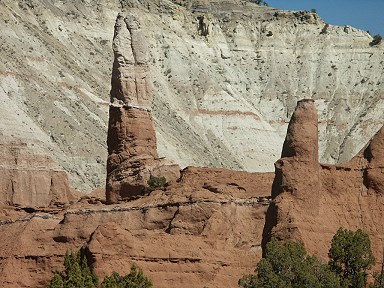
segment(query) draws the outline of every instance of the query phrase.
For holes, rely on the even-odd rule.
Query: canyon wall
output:
[[[5,0],[0,3],[1,47],[4,61],[0,65],[1,131],[2,184],[0,214],[0,255],[1,287],[45,287],[54,271],[63,269],[63,256],[67,250],[85,248],[89,262],[100,278],[112,272],[126,273],[134,261],[152,278],[155,287],[206,286],[235,287],[241,275],[252,272],[262,253],[261,248],[271,236],[303,242],[309,252],[325,259],[332,235],[341,227],[355,230],[361,228],[370,235],[376,257],[381,256],[383,243],[383,129],[366,146],[362,147],[382,124],[382,46],[368,46],[372,38],[366,33],[351,27],[330,27],[312,12],[286,12],[241,1],[85,1],[75,1]],[[275,163],[275,173],[254,173],[216,168],[189,167],[166,186],[141,197],[142,188],[164,156],[184,166],[192,164],[260,171],[271,170],[282,148],[281,158]],[[109,121],[106,200],[91,194],[73,202],[63,167],[70,174],[72,185],[85,191],[104,184],[108,107],[111,113]],[[117,13],[121,9],[134,18],[120,16],[116,26],[125,38],[115,32],[114,55],[110,52],[111,33]],[[144,47],[138,48],[132,41],[138,36],[138,27],[148,41],[147,59]],[[347,160],[360,148],[358,155],[345,164],[330,165],[321,163]],[[109,100],[110,75],[112,73],[112,89]],[[299,102],[295,110],[296,99],[311,98]],[[58,207],[38,208],[58,203]]]
[[[299,101],[289,124],[280,159],[275,164],[275,173],[254,173],[221,169],[190,167],[183,169],[178,180],[169,182],[167,186],[158,188],[146,195],[129,195],[121,198],[121,190],[110,190],[117,195],[118,204],[105,205],[105,196],[87,195],[65,209],[49,208],[31,210],[10,206],[0,206],[0,232],[3,236],[0,245],[0,286],[5,287],[45,287],[54,271],[63,269],[63,258],[67,250],[85,249],[88,262],[101,279],[114,271],[123,274],[127,273],[132,263],[139,265],[152,280],[155,287],[237,287],[237,281],[243,274],[252,273],[262,254],[262,247],[271,237],[302,242],[310,253],[326,261],[331,239],[339,227],[355,230],[359,228],[369,234],[376,259],[380,259],[383,245],[384,195],[383,163],[384,129],[380,130],[358,154],[348,164],[338,165],[320,164],[318,158],[318,124],[315,103],[311,98]]]
[[[231,168],[252,171],[273,171],[273,164],[279,157],[289,119],[298,100],[305,97],[315,99],[319,115],[319,158],[323,163],[345,162],[358,152],[382,125],[383,96],[382,45],[370,47],[371,35],[349,26],[342,27],[328,26],[314,13],[280,11],[270,7],[262,7],[243,1],[169,1],[147,0],[77,1],[5,0],[0,3],[1,50],[0,79],[1,116],[10,121],[0,123],[0,132],[24,143],[37,143],[43,154],[50,155],[70,176],[71,185],[81,191],[90,191],[105,184],[104,176],[107,154],[106,145],[112,52],[112,33],[116,16],[120,11],[135,12],[141,20],[141,28],[147,40],[154,100],[152,108],[160,156],[174,160],[183,167],[190,165]]]
[[[78,193],[70,188],[67,173],[61,169],[53,159],[46,155],[38,153],[38,149],[34,149],[34,145],[27,147],[33,143],[27,144],[4,135],[0,133],[0,204],[32,209],[52,206],[53,207],[61,207],[77,201]]]

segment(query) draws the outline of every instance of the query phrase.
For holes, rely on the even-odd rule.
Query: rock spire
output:
[[[298,102],[296,109],[291,119],[282,151],[282,157],[275,164],[275,177],[272,189],[272,202],[268,209],[263,234],[263,245],[272,237],[285,240],[289,239],[302,242],[310,254],[326,256],[332,237],[341,226],[353,230],[361,229],[370,235],[370,239],[375,239],[372,243],[376,256],[381,256],[384,229],[382,224],[384,220],[383,206],[384,200],[384,128],[381,128],[366,146],[348,163],[334,165],[320,164],[318,160],[317,127],[317,116],[314,100],[303,100]]]
[[[275,184],[273,190],[273,197],[283,192],[290,192],[294,194],[300,194],[309,191],[315,191],[310,187],[317,187],[319,182],[318,177],[319,170],[318,153],[318,118],[314,100],[309,99],[298,101],[297,106],[292,116],[287,130],[287,134],[284,142],[280,160],[275,163],[275,174],[276,172]],[[307,177],[310,172],[311,178]],[[305,178],[307,181],[300,181]]]
[[[144,35],[140,28],[139,19],[133,15],[126,16],[119,14],[116,20],[113,43],[114,59],[111,84],[111,103],[109,112],[107,173],[106,196],[108,203],[115,203],[121,200],[127,200],[135,198],[143,194],[150,176],[164,176],[168,181],[177,179],[179,175],[179,166],[171,163],[167,160],[158,158],[156,139],[151,110],[152,102],[152,93],[149,72],[147,47]]]

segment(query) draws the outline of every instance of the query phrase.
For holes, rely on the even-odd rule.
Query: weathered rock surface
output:
[[[29,214],[11,207],[1,207],[0,233],[4,236],[0,244],[0,287],[44,287],[54,271],[63,269],[63,256],[68,249],[87,248],[89,260],[98,275],[102,277],[114,271],[124,274],[128,272],[132,263],[138,264],[153,281],[155,287],[236,287],[238,279],[244,274],[252,272],[255,264],[261,257],[261,244],[264,215],[269,203],[268,197],[273,175],[228,171],[222,169],[210,171],[199,168],[189,167],[183,173],[181,183],[172,183],[165,191],[155,190],[149,196],[116,205],[104,205],[96,201],[91,205],[86,203],[85,198],[65,211],[42,211]],[[212,191],[213,183],[221,183],[220,187]],[[210,183],[210,187],[204,187],[205,183]],[[199,175],[204,179],[201,183]]]
[[[361,229],[369,234],[372,244],[376,259],[381,259],[384,242],[384,195],[383,191],[384,179],[383,169],[384,163],[384,129],[382,128],[372,139],[350,162],[339,165],[323,165],[318,162],[316,150],[317,146],[317,118],[313,101],[304,100],[299,102],[288,128],[287,136],[282,153],[282,158],[276,162],[276,173],[272,193],[273,201],[268,210],[264,232],[264,242],[272,236],[282,239],[292,239],[302,242],[311,254],[316,254],[326,259],[332,237],[339,227],[347,228],[353,230]]]
[[[33,208],[53,206],[69,204],[77,199],[77,194],[69,187],[67,173],[61,170],[55,162],[50,157],[36,153],[32,153],[33,149],[29,148],[27,144],[1,135],[0,144],[0,203],[8,205]]]
[[[107,131],[111,65],[111,36],[117,13],[122,10],[134,11],[141,19],[141,28],[147,40],[154,100],[153,114],[159,147],[159,156],[175,160],[183,167],[188,165],[232,168],[253,171],[273,171],[273,164],[279,157],[289,119],[294,109],[296,101],[305,97],[315,99],[319,113],[319,157],[322,162],[345,162],[355,155],[383,124],[383,79],[382,66],[383,46],[369,47],[372,38],[365,32],[351,27],[328,26],[327,33],[321,33],[326,24],[314,13],[280,11],[240,1],[159,1],[155,0],[127,1],[114,0],[102,1],[3,0],[0,4],[0,56],[0,84],[1,118],[12,120],[0,122],[0,131],[5,135],[26,138],[25,143],[39,143],[45,154],[50,155],[69,173],[73,187],[81,191],[91,191],[96,187],[104,186],[105,179],[101,176],[105,169],[106,149],[105,136]],[[14,133],[18,129],[23,133]]]
[[[140,28],[140,21],[135,15],[126,16],[119,14],[116,20],[113,44],[114,56],[114,61],[112,73],[111,104],[109,112],[108,147],[106,198],[108,203],[114,203],[121,200],[129,200],[145,193],[145,189],[148,185],[147,183],[151,176],[164,176],[167,181],[176,181],[180,176],[180,167],[168,160],[159,158],[157,152],[157,145],[151,110],[152,104],[152,95],[146,41]]]
[[[53,157],[70,173],[77,187],[91,188],[102,183],[104,143],[108,104],[111,111],[108,166],[107,201],[114,202],[140,195],[149,175],[175,175],[179,170],[158,158],[155,133],[159,140],[159,156],[169,156],[184,165],[193,163],[264,170],[274,161],[283,142],[283,132],[296,101],[304,94],[315,100],[321,117],[318,123],[313,100],[301,101],[290,123],[281,158],[276,164],[276,174],[272,185],[272,174],[189,167],[182,171],[179,181],[170,181],[169,186],[129,202],[105,206],[99,190],[66,209],[23,209],[7,206],[0,208],[0,287],[44,287],[54,270],[62,269],[63,256],[68,249],[86,247],[91,265],[101,277],[114,270],[125,274],[134,261],[153,279],[155,287],[235,287],[240,276],[252,271],[261,255],[261,245],[271,236],[302,241],[310,253],[325,257],[331,237],[340,226],[350,229],[361,228],[370,235],[376,256],[380,256],[383,243],[383,130],[352,161],[342,165],[322,165],[317,159],[342,160],[356,150],[382,123],[382,47],[369,47],[370,35],[356,29],[330,26],[324,31],[325,24],[316,14],[303,12],[284,12],[239,1],[161,1],[55,2],[35,0],[15,1],[5,0],[0,3],[1,43],[5,61],[0,62],[0,97],[3,101],[0,128],[4,136],[25,143],[25,155],[48,155]],[[49,203],[55,186],[61,198],[68,194],[64,178],[57,187],[53,175],[43,175],[48,189],[31,191],[27,200],[16,193],[15,202]],[[116,12],[127,8],[139,18],[119,18],[114,41],[115,63],[113,69],[111,101],[107,101],[109,61],[101,56],[109,53],[108,43]],[[29,164],[31,158],[13,157],[12,149],[3,155],[5,161]],[[39,169],[27,175],[26,186],[32,187]],[[149,41],[148,50],[141,46],[140,30]],[[317,153],[317,129],[320,134],[320,158]],[[152,60],[150,82],[147,62]],[[32,156],[34,164],[39,163],[40,156]],[[273,203],[269,200],[271,186]],[[152,89],[155,101],[151,105]]]
[[[56,209],[36,211],[30,214],[13,207],[5,206],[0,209],[0,233],[4,236],[0,244],[0,286],[5,287],[44,287],[54,271],[63,269],[62,259],[68,249],[86,248],[88,259],[93,268],[101,278],[113,271],[125,274],[132,263],[137,263],[152,279],[155,287],[236,287],[238,279],[244,274],[252,272],[261,255],[262,244],[272,235],[282,239],[292,239],[303,242],[309,253],[318,255],[326,260],[331,238],[338,228],[362,229],[370,235],[376,257],[381,256],[384,237],[383,225],[384,211],[382,159],[384,129],[379,131],[360,153],[347,164],[339,165],[319,165],[317,153],[317,118],[314,100],[304,100],[299,102],[290,123],[281,159],[276,163],[276,173],[251,173],[226,170],[190,167],[183,170],[178,182],[171,182],[165,189],[153,191],[147,196],[113,205],[102,205],[102,190],[96,191],[65,210]],[[272,204],[269,196],[272,188]]]

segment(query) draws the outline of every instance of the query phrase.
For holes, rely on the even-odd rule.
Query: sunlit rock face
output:
[[[69,174],[72,185],[82,191],[89,191],[105,183],[106,135],[108,124],[108,114],[112,52],[112,35],[117,14],[122,10],[133,12],[138,16],[143,34],[148,43],[148,56],[153,99],[152,110],[158,145],[158,154],[174,160],[182,166],[193,165],[242,169],[250,171],[273,171],[273,164],[279,157],[289,119],[298,100],[305,98],[315,99],[319,117],[319,160],[324,163],[345,162],[358,152],[382,125],[383,93],[382,59],[384,50],[382,45],[370,46],[372,39],[367,33],[349,26],[344,27],[328,26],[314,13],[281,11],[241,1],[163,1],[148,0],[61,2],[34,0],[27,2],[5,0],[0,3],[1,50],[0,77],[1,116],[9,121],[0,123],[2,133],[24,139],[26,143],[38,143],[39,147],[52,156]]]
[[[146,40],[140,28],[141,24],[137,16],[133,14],[126,16],[119,14],[116,20],[113,43],[114,57],[111,86],[111,105],[109,111],[108,144],[107,176],[106,185],[106,199],[108,203],[115,203],[121,200],[130,200],[146,193],[145,189],[151,176],[156,177],[165,177],[166,181],[176,181],[180,176],[180,167],[163,158],[159,158],[157,152],[156,137],[151,110],[152,104],[152,93],[149,72],[147,45]]]
[[[350,161],[344,164],[332,165],[319,164],[317,156],[317,118],[314,100],[303,100],[298,103],[287,130],[287,134],[283,147],[281,157],[275,164],[275,176],[272,188],[272,202],[268,209],[263,235],[264,244],[272,237],[285,240],[289,239],[302,242],[310,253],[317,255],[326,261],[332,237],[341,226],[354,231],[360,229],[369,235],[372,242],[372,248],[376,258],[379,259],[382,253],[383,238],[384,232],[383,226],[384,214],[383,206],[384,202],[384,128],[380,129],[364,148]],[[378,262],[375,269],[379,268]]]

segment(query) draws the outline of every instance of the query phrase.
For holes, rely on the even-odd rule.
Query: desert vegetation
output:
[[[375,34],[377,35],[373,36],[373,39],[370,44],[371,46],[378,45],[380,44],[382,40],[382,36],[379,34]]]
[[[152,284],[151,280],[145,276],[142,270],[135,265],[132,265],[129,273],[125,276],[121,276],[114,271],[110,276],[106,276],[101,284],[99,285],[98,279],[94,272],[90,268],[87,262],[87,260],[82,250],[75,252],[67,252],[64,258],[65,272],[56,272],[53,276],[47,288],[123,288],[151,288]]]
[[[326,264],[321,262],[317,257],[308,255],[303,245],[292,241],[283,242],[273,239],[267,243],[265,257],[258,263],[254,274],[245,276],[239,280],[239,285],[244,288],[273,287],[282,287],[300,288],[304,287],[335,288],[349,288],[347,287],[360,288],[367,287],[367,281],[368,271],[375,262],[371,247],[369,236],[360,229],[354,232],[350,230],[340,228],[333,237],[328,255],[330,260]],[[369,286],[373,288],[384,287],[383,276],[382,272],[376,275],[374,283]]]
[[[146,192],[150,192],[156,189],[163,189],[166,185],[167,181],[165,177],[163,176],[156,177],[151,175],[149,180],[147,182],[148,186],[146,188]]]
[[[250,1],[259,5],[268,6],[270,5],[265,1],[261,0],[252,0]]]

